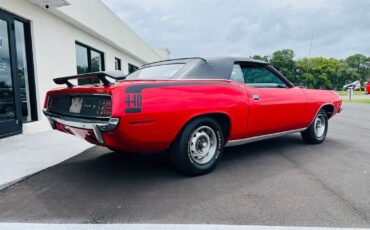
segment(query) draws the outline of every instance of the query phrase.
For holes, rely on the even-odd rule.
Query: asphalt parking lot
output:
[[[172,169],[165,154],[153,155],[120,155],[100,147],[92,147],[79,155],[58,165],[43,171],[7,189],[0,192],[0,222],[84,223],[167,223],[268,225],[334,227],[370,227],[370,105],[362,104],[345,104],[345,110],[331,121],[327,140],[324,144],[311,146],[304,144],[298,134],[227,149],[220,163],[214,172],[208,175],[191,178],[183,176]]]

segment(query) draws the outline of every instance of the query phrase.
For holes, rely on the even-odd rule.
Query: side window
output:
[[[244,80],[246,84],[257,88],[288,88],[284,81],[283,81],[277,76],[269,70],[262,66],[245,65],[241,65],[242,73],[243,71]]]
[[[128,64],[128,70],[129,74],[133,73],[134,72],[138,69],[138,67],[129,63]]]
[[[244,81],[243,72],[239,64],[234,64],[230,78],[230,80],[241,83],[245,83]]]

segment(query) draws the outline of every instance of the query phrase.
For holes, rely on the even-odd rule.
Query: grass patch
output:
[[[353,95],[365,95],[365,91],[353,91]],[[339,95],[344,96],[348,95],[348,92],[346,91],[336,91]]]
[[[350,100],[348,99],[344,99],[343,102],[356,103],[363,103],[370,104],[370,99],[354,99]]]

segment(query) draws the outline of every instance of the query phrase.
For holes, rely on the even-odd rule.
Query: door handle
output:
[[[258,95],[253,95],[253,100],[256,101],[260,101],[260,96]]]

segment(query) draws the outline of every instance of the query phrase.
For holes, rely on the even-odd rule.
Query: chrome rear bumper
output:
[[[70,127],[84,129],[88,129],[93,131],[96,138],[99,143],[104,144],[104,140],[102,136],[102,132],[106,132],[113,131],[118,125],[120,119],[118,118],[110,118],[110,119],[106,121],[96,120],[90,120],[68,117],[64,116],[51,113],[50,113],[44,109],[43,108],[43,113],[48,119],[53,129],[56,129],[56,122]]]
[[[340,108],[339,108],[337,113],[341,113],[343,110],[343,106],[342,104]]]

